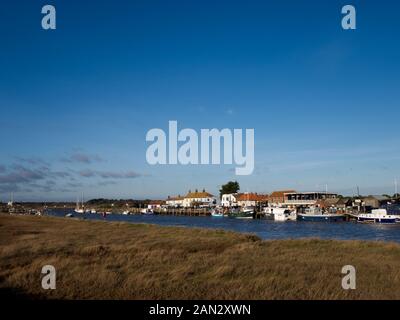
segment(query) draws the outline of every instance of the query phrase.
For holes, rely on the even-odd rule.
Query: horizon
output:
[[[326,191],[349,196],[358,193],[368,195],[395,194],[395,181],[400,181],[400,146],[398,139],[400,84],[399,4],[386,0],[377,5],[372,1],[351,1],[357,7],[357,29],[344,31],[341,27],[343,1],[317,2],[313,0],[263,3],[259,1],[217,2],[156,1],[151,3],[108,0],[95,5],[73,1],[51,1],[57,9],[57,30],[45,31],[40,27],[42,3],[30,0],[4,4],[0,14],[2,49],[0,53],[0,127],[2,155],[0,159],[0,200],[6,202],[12,192],[16,202],[43,201],[75,202],[77,197],[84,192],[85,198],[160,199],[204,188],[217,197],[220,186],[231,180],[239,182],[242,192],[270,193],[275,190]],[[254,172],[248,176],[235,176],[235,165],[149,165],[146,161],[146,132],[157,127],[167,131],[169,121],[176,121],[179,129],[254,129],[255,145]]]

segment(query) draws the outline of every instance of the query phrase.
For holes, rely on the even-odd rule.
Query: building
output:
[[[215,197],[211,194],[205,191],[205,189],[204,188],[202,192],[198,192],[196,188],[195,192],[191,192],[190,190],[184,198],[183,203],[183,207],[210,207],[215,205],[217,201]]]
[[[269,196],[269,203],[273,205],[280,205],[284,203],[285,203],[286,197],[285,199],[285,194],[289,193],[293,193],[297,191],[294,190],[283,190],[279,191],[276,191],[272,192]]]
[[[288,205],[303,206],[309,206],[316,205],[319,200],[331,199],[338,198],[338,195],[334,193],[320,192],[316,191],[318,192],[285,192],[284,195],[285,200],[284,203]]]
[[[153,200],[147,205],[148,209],[159,209],[166,204],[166,202],[162,200]]]
[[[238,205],[238,197],[242,194],[240,193],[236,193],[232,194],[223,194],[221,200],[221,206],[224,207],[237,207]]]
[[[184,197],[182,197],[179,195],[175,197],[172,197],[168,196],[168,198],[166,200],[166,204],[169,208],[170,207],[176,208],[183,207],[184,201]]]
[[[371,209],[379,208],[382,205],[384,205],[388,203],[391,199],[385,196],[377,195],[371,195],[367,197],[365,197],[362,199],[364,207]]]
[[[255,193],[243,193],[245,194],[240,194],[240,196],[238,196],[237,201],[238,205],[242,207],[253,207],[262,205],[266,205],[268,202],[268,195],[264,195]]]
[[[340,213],[347,213],[345,212],[349,211],[347,210],[352,208],[352,199],[349,197],[341,197],[336,204],[336,207]]]

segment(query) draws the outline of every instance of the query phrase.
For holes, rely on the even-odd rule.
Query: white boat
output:
[[[214,217],[224,217],[224,212],[223,214],[222,210],[217,209],[213,209],[211,212],[211,216]]]
[[[289,221],[287,220],[293,221],[297,220],[297,214],[293,211],[287,208],[283,208],[277,207],[271,209],[271,213],[274,217],[274,220],[277,221]]]
[[[90,209],[92,210],[90,211],[93,215],[94,214],[98,212],[94,209]]]
[[[362,222],[383,223],[387,224],[396,223],[398,216],[394,215],[391,215],[387,214],[387,210],[385,209],[375,209],[370,213],[363,213],[358,215],[357,217],[357,221]]]
[[[79,200],[79,198],[77,198],[76,207],[74,211],[74,212],[82,214],[85,213],[83,202],[83,194],[82,197],[82,208]]]
[[[153,215],[154,213],[155,212],[151,209],[142,209],[141,212],[141,214],[148,215]]]
[[[121,213],[124,215],[129,215],[130,213],[130,211],[126,210]]]

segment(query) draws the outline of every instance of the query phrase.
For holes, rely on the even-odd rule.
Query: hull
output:
[[[83,214],[84,212],[84,210],[82,209],[75,209],[74,211],[75,213],[79,213]]]
[[[225,216],[223,214],[213,213],[210,215],[213,217],[220,218]]]
[[[308,214],[310,215],[304,214],[299,214],[298,216],[298,220],[304,221],[315,222],[331,222],[344,221],[345,218],[344,215],[340,215],[320,214]]]
[[[396,223],[396,220],[398,220],[398,217],[394,215],[388,215],[386,209],[375,209],[370,213],[364,214],[360,214],[357,218],[358,221],[361,222],[377,223],[386,224],[391,224]]]
[[[358,221],[360,222],[369,223],[374,223],[391,224],[396,223],[396,219],[394,218],[372,218],[362,217],[358,217]]]
[[[242,212],[238,213],[234,213],[230,214],[229,215],[230,218],[243,219],[253,219],[253,212]]]
[[[274,214],[274,220],[277,221],[296,221],[297,219],[297,215],[292,213],[293,214]]]

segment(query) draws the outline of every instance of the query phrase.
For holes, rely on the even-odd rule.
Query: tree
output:
[[[229,181],[229,182],[223,185],[222,186],[220,190],[219,189],[220,194],[220,198],[222,198],[222,195],[225,194],[237,193],[240,189],[239,183],[236,181]]]

